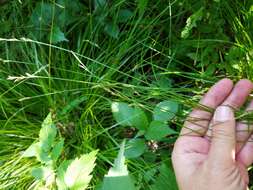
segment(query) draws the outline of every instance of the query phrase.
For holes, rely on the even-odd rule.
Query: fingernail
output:
[[[222,122],[226,121],[231,120],[233,119],[234,115],[232,108],[231,108],[228,106],[219,106],[216,110],[214,114],[214,121]]]

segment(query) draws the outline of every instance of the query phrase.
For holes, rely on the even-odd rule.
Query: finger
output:
[[[235,123],[234,112],[232,108],[228,106],[219,106],[216,110],[214,114],[214,124],[212,127],[212,139],[210,148],[209,157],[210,159],[220,163],[229,163],[229,161],[233,161],[235,157],[235,146],[236,142],[235,133]]]
[[[236,148],[236,153],[238,153],[242,148],[248,140],[250,137],[252,133],[253,129],[253,124],[248,121],[244,121],[242,122],[238,122],[236,129],[237,133],[236,134],[237,143]],[[253,110],[253,99],[249,104],[247,108],[246,109],[246,114],[251,114]]]
[[[228,105],[236,109],[240,108],[245,102],[246,100],[253,88],[253,83],[250,81],[246,79],[243,79],[236,83],[236,84],[233,89],[231,93],[222,104],[223,105]]]
[[[228,105],[234,108],[234,109],[238,109],[239,108],[244,104],[253,88],[253,86],[252,82],[246,79],[243,79],[238,82],[237,82],[229,96],[228,96],[222,104],[223,105]],[[212,129],[210,127],[208,131],[206,134],[206,138],[210,139],[212,133]],[[212,126],[211,124],[210,126]],[[212,125],[212,122],[211,123]]]
[[[206,109],[203,108],[206,107],[213,109],[216,109],[217,106],[221,104],[231,91],[233,87],[233,83],[231,80],[227,79],[222,79],[217,83],[213,86],[210,89],[201,100],[200,103],[199,101],[200,105],[203,105],[193,110],[186,120],[184,126],[181,131],[181,135],[187,135],[204,136],[208,128],[209,123],[212,117],[212,112],[211,112]]]
[[[241,162],[247,167],[249,167],[253,162],[253,135],[251,135],[247,142],[242,148],[238,154],[237,153],[236,159]]]

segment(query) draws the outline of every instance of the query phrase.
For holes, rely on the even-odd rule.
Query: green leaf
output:
[[[148,0],[138,0],[138,8],[141,15],[144,14],[146,8],[148,3]]]
[[[136,190],[135,186],[134,185],[134,181],[128,174],[127,166],[125,164],[124,150],[125,148],[125,140],[121,143],[120,150],[117,157],[114,162],[114,166],[111,168],[110,169],[108,173],[104,178],[102,188],[102,190],[110,190],[114,189],[127,190]]]
[[[105,22],[105,26],[104,30],[107,34],[113,38],[117,39],[119,36],[120,31],[118,25],[115,23],[111,22],[107,22],[106,24]]]
[[[65,172],[66,174],[67,169],[72,162],[74,160],[66,160],[62,162],[58,168],[57,171],[56,183],[58,188],[58,190],[68,190],[68,188],[65,182],[64,178]]]
[[[43,121],[39,136],[39,140],[41,144],[41,149],[42,147],[43,151],[48,152],[51,148],[55,139],[57,132],[57,130],[55,126],[52,121],[51,113],[50,112],[44,121]]]
[[[123,126],[130,126],[135,127],[140,130],[146,130],[148,126],[148,120],[146,115],[143,110],[137,107],[135,108],[130,107],[128,104],[120,102],[113,102],[111,107],[112,109],[113,115],[118,124],[122,125]]]
[[[145,130],[147,129],[149,124],[148,119],[144,111],[140,108],[136,107],[137,108],[133,108],[133,115],[131,116],[132,118],[132,126],[133,126],[140,130]]]
[[[46,182],[46,186],[50,185],[54,182],[55,176],[53,169],[52,169],[48,167],[40,167],[36,168],[33,168],[31,173],[34,178],[41,181],[45,181]]]
[[[102,190],[133,190],[137,190],[133,183],[133,179],[129,176],[115,176],[111,177],[105,177],[103,181],[103,183]]]
[[[128,9],[121,9],[118,14],[117,21],[119,23],[124,23],[128,21],[133,15],[133,12]]]
[[[47,27],[47,26],[51,25],[53,14],[53,5],[49,3],[48,3],[40,2],[42,3],[38,3],[35,9],[34,9],[31,17],[31,21],[34,26],[39,28],[43,27]]]
[[[78,104],[80,104],[86,100],[87,100],[87,96],[83,96],[79,97],[70,102],[64,107],[63,107],[61,112],[60,115],[64,115],[70,112],[74,109],[80,105]]]
[[[159,141],[160,140],[168,135],[173,134],[177,134],[177,132],[172,129],[168,127],[166,123],[159,121],[153,121],[151,122],[146,134],[145,135],[146,139],[149,140],[155,140]]]
[[[44,150],[43,146],[41,142],[40,141],[37,149],[36,156],[37,160],[41,162],[42,163],[49,165],[53,164],[52,163],[52,160],[50,156],[49,157],[49,152]]]
[[[164,190],[165,188],[165,187],[170,190],[178,190],[178,188],[175,176],[173,170],[169,168],[166,164],[162,164],[160,168],[158,177],[155,179],[155,183],[151,186],[151,190]]]
[[[38,141],[37,143],[34,143],[27,148],[22,155],[22,157],[33,157],[37,155],[37,150],[39,145]]]
[[[184,39],[188,38],[191,32],[194,27],[197,27],[197,22],[201,20],[202,20],[203,13],[204,9],[202,6],[200,9],[189,17],[186,22],[186,26],[183,29],[181,33],[181,38],[185,38]]]
[[[65,174],[64,176],[64,180],[68,188],[69,188],[72,190],[82,190],[86,189],[92,177],[90,174],[95,166],[95,163],[97,151],[92,151],[91,153],[83,155],[79,158],[77,158],[71,162],[67,169]]]
[[[124,140],[121,145],[120,148],[118,155],[114,162],[114,166],[111,168],[110,169],[107,175],[108,176],[123,176],[128,175],[128,172],[127,167],[125,163],[125,158],[124,154],[125,148],[125,140]]]
[[[130,140],[126,145],[125,156],[127,158],[136,158],[142,155],[145,151],[147,147],[146,148],[145,140],[143,139],[134,139]]]
[[[154,120],[165,122],[166,122],[174,117],[177,112],[178,112],[179,106],[177,102],[170,100],[165,100],[167,101],[163,101],[156,105],[155,109],[154,110],[153,116]]]
[[[51,42],[55,44],[60,42],[67,41],[68,41],[68,38],[67,40],[64,34],[60,29],[58,26],[54,26],[52,31],[51,38]]]
[[[63,149],[64,143],[64,139],[62,139],[58,142],[57,143],[53,148],[51,154],[51,156],[52,160],[57,161],[57,160],[61,154],[61,153]]]
[[[118,124],[119,124],[123,126],[133,126],[132,119],[132,117],[134,113],[134,109],[127,104],[126,103],[118,102],[113,102],[111,106],[112,112],[114,117]]]

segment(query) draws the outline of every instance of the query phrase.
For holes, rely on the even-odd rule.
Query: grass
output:
[[[40,1],[46,3],[50,3],[54,8],[48,24],[45,25],[37,20],[31,21],[36,15],[38,4],[30,0],[24,1],[10,1],[0,6],[1,23],[0,36],[0,117],[1,126],[0,133],[0,189],[29,189],[33,181],[30,172],[30,168],[37,164],[33,159],[20,159],[21,154],[38,136],[41,123],[50,110],[55,116],[55,122],[65,140],[65,144],[62,158],[72,158],[99,148],[97,163],[89,189],[95,189],[102,181],[117,154],[119,145],[124,138],[133,139],[135,131],[117,125],[112,116],[110,105],[114,101],[126,102],[133,105],[137,105],[150,112],[158,102],[168,99],[173,99],[181,103],[181,110],[174,122],[173,128],[179,131],[185,116],[206,90],[220,78],[229,77],[235,81],[241,78],[247,78],[252,79],[252,25],[251,20],[253,13],[250,9],[252,3],[248,1],[203,1],[186,0],[180,1],[144,1],[112,1],[104,7],[95,9],[93,1],[82,1],[75,6],[66,5],[66,12],[75,14],[64,18],[64,25],[55,13],[58,9],[60,1]],[[137,180],[138,185],[141,189],[150,188],[156,175],[150,175],[155,168],[163,163],[170,162],[170,156],[175,136],[171,136],[165,142],[158,142],[158,149],[152,150],[152,142],[148,142],[150,151],[138,158],[126,160],[131,173]],[[122,9],[131,10],[131,17],[123,22],[118,22],[119,14]],[[52,43],[62,37],[59,33],[56,39],[52,30],[58,25],[68,41]],[[182,38],[181,33],[185,28],[187,18],[191,18],[192,28],[188,31],[189,37]],[[196,19],[190,17],[202,7],[205,11]],[[45,16],[42,11],[40,16]]]

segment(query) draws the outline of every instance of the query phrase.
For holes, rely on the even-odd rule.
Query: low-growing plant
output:
[[[47,189],[70,190],[83,190],[87,188],[90,181],[92,177],[91,173],[95,165],[97,151],[93,151],[88,154],[85,154],[72,160],[60,160],[59,158],[63,150],[64,146],[64,140],[60,138],[56,140],[57,133],[57,129],[53,122],[51,113],[50,112],[44,121],[43,121],[38,140],[29,147],[22,155],[23,158],[28,157],[35,157],[39,164],[38,166],[32,168],[31,173],[35,179],[35,183],[29,188],[37,189],[41,189],[45,190]]]

